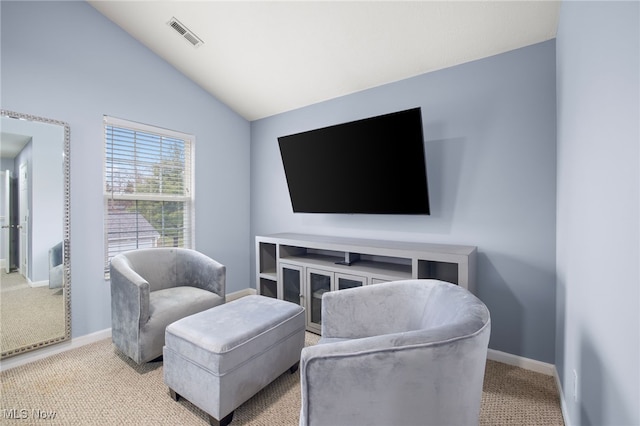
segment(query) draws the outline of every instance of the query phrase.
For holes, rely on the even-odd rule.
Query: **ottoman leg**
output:
[[[174,401],[178,401],[180,397],[180,395],[176,393],[173,389],[170,388],[169,391],[171,397]]]
[[[296,362],[294,365],[289,368],[289,372],[292,374],[293,374],[297,371],[299,366],[299,362]]]
[[[209,422],[211,426],[226,426],[230,424],[233,418],[234,411],[233,413],[233,411],[220,420],[215,419],[213,416],[209,415]]]

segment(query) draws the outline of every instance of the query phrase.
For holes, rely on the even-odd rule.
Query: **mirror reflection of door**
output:
[[[2,215],[0,220],[1,226],[1,231],[0,233],[2,241],[0,257],[2,259],[5,273],[9,274],[11,267],[11,240],[11,206],[10,202],[11,192],[11,170],[4,170],[2,173],[2,193],[0,199],[1,204],[2,202]]]
[[[11,170],[4,170],[2,173],[2,197],[0,197],[2,204],[2,217],[0,218],[0,222],[2,231],[0,233],[2,237],[2,253],[0,253],[0,257],[4,264],[4,271],[8,274],[11,270],[11,261],[9,258],[9,253],[11,225],[9,198],[11,197]]]
[[[29,219],[30,213],[28,191],[29,186],[28,183],[28,167],[27,163],[20,163],[19,170],[18,188],[19,194],[19,205],[18,209],[19,213],[19,221],[18,225],[19,241],[18,245],[19,249],[19,270],[22,275],[27,277],[29,272]]]

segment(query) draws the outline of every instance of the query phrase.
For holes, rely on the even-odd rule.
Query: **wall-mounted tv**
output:
[[[406,110],[280,137],[278,141],[293,211],[299,213],[389,214],[414,215],[430,215],[421,108]]]

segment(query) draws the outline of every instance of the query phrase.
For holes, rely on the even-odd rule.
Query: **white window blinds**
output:
[[[104,120],[105,148],[104,192],[105,206],[105,273],[108,274],[110,260],[116,254],[133,249],[155,247],[176,247],[193,248],[194,239],[193,194],[193,152],[194,136],[105,116]]]

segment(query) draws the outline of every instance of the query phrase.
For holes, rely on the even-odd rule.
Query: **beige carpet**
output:
[[[42,287],[30,287],[24,278],[17,271],[7,274],[3,271],[0,275],[0,351],[4,352],[40,342],[57,338],[65,335],[65,313],[63,289],[50,289],[46,286]]]
[[[206,414],[183,399],[178,402],[172,401],[162,379],[162,362],[150,363],[140,367],[118,353],[108,339],[0,373],[1,390],[0,407],[0,424],[105,425],[207,425],[208,421]],[[490,361],[487,366],[480,425],[563,425],[556,388],[552,377]],[[231,426],[247,425],[264,426],[293,426],[298,424],[300,402],[299,375],[285,373],[243,405],[236,410]],[[307,332],[306,345],[316,344],[318,336]]]

